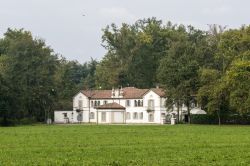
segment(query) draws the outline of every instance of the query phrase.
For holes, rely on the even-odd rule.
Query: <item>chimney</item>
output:
[[[112,92],[111,97],[114,98],[115,96],[115,90],[116,89],[112,88]]]
[[[119,97],[121,97],[122,99],[124,91],[123,90],[122,85],[119,91]]]

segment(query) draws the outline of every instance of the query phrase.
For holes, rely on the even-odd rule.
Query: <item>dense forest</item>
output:
[[[32,122],[41,122],[50,117],[54,109],[72,109],[72,96],[81,89],[104,89],[121,86],[134,86],[140,88],[147,88],[159,86],[165,89],[168,100],[166,107],[171,108],[172,104],[180,105],[185,104],[189,109],[194,101],[199,103],[201,107],[209,113],[217,116],[219,120],[225,115],[236,114],[244,117],[249,116],[250,110],[250,26],[243,26],[238,29],[230,29],[217,25],[209,25],[209,31],[199,30],[192,26],[177,25],[170,22],[166,24],[155,18],[150,18],[136,21],[133,25],[123,24],[119,27],[113,24],[103,29],[102,44],[107,51],[101,61],[92,60],[83,64],[76,61],[69,61],[54,52],[52,48],[46,45],[45,41],[32,36],[31,32],[21,29],[9,29],[0,40],[0,122],[5,125]]]

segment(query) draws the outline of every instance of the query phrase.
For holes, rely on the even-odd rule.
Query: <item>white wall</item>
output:
[[[82,100],[83,102],[83,109],[84,109],[88,108],[89,104],[88,105],[89,102],[88,97],[87,97],[83,94],[80,92],[74,96],[73,101],[73,110],[79,109],[79,104],[78,106],[79,100]]]
[[[161,123],[161,113],[166,113],[166,109],[164,106],[165,99],[161,97],[154,92],[153,91],[149,91],[144,95],[142,99],[105,99],[97,100],[96,98],[96,101],[100,101],[100,105],[103,105],[103,102],[106,101],[109,103],[111,103],[115,102],[127,108],[124,113],[125,115],[126,113],[125,112],[130,112],[130,119],[126,119],[126,123]],[[75,110],[79,108],[78,104],[80,99],[81,100],[82,100],[83,105],[82,118],[82,122],[84,123],[88,123],[89,121],[89,112],[94,112],[94,115],[95,113],[94,119],[90,119],[90,122],[95,123],[97,122],[97,111],[93,106],[92,108],[90,103],[90,109],[89,106],[89,99],[83,94],[79,92],[78,94],[74,96],[73,101],[73,120],[72,117],[72,111],[55,111],[54,115],[56,124],[57,123],[63,123],[64,121],[63,113],[68,113],[68,115],[70,122],[78,123],[77,115],[80,114]],[[154,101],[154,106],[155,106],[153,114],[154,114],[154,120],[153,122],[149,122],[147,109],[148,107],[148,100],[150,100],[151,99],[155,100]],[[134,104],[134,100],[143,100],[143,107],[139,106],[135,107]],[[108,121],[104,123],[110,123],[111,118],[111,114],[107,112],[106,116],[107,120]],[[133,113],[135,112],[139,113],[138,114],[138,118],[136,119],[133,118]],[[126,100],[130,100],[130,106],[126,106]],[[101,122],[101,114],[99,112],[98,116],[100,124]],[[140,119],[140,113],[143,112],[143,119]],[[95,99],[90,100],[95,102]]]

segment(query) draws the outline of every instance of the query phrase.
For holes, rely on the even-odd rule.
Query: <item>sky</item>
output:
[[[88,61],[92,58],[100,61],[107,51],[102,46],[102,29],[114,22],[118,27],[122,22],[133,24],[136,20],[145,18],[154,17],[161,19],[165,22],[170,21],[178,24],[191,25],[204,30],[208,29],[207,24],[214,24],[225,25],[229,28],[238,28],[243,24],[247,25],[250,24],[250,12],[249,8],[250,4],[250,0],[122,0],[36,0],[0,0],[0,36],[1,38],[8,28],[23,28],[32,32],[34,36],[45,40],[47,44],[57,53],[65,57],[69,60],[77,60],[81,63]]]

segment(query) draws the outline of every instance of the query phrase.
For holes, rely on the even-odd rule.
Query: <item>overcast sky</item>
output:
[[[0,38],[8,28],[23,28],[32,32],[34,36],[45,39],[47,44],[51,46],[56,53],[60,53],[69,60],[77,60],[81,63],[88,61],[92,57],[99,60],[104,56],[105,52],[101,45],[102,28],[112,23],[119,25],[123,22],[132,23],[141,18],[156,17],[163,20],[165,22],[170,21],[174,23],[190,24],[198,28],[207,29],[207,24],[214,24],[226,25],[231,28],[235,28],[239,27],[243,24],[250,24],[250,0],[122,0],[35,0],[0,0]]]

